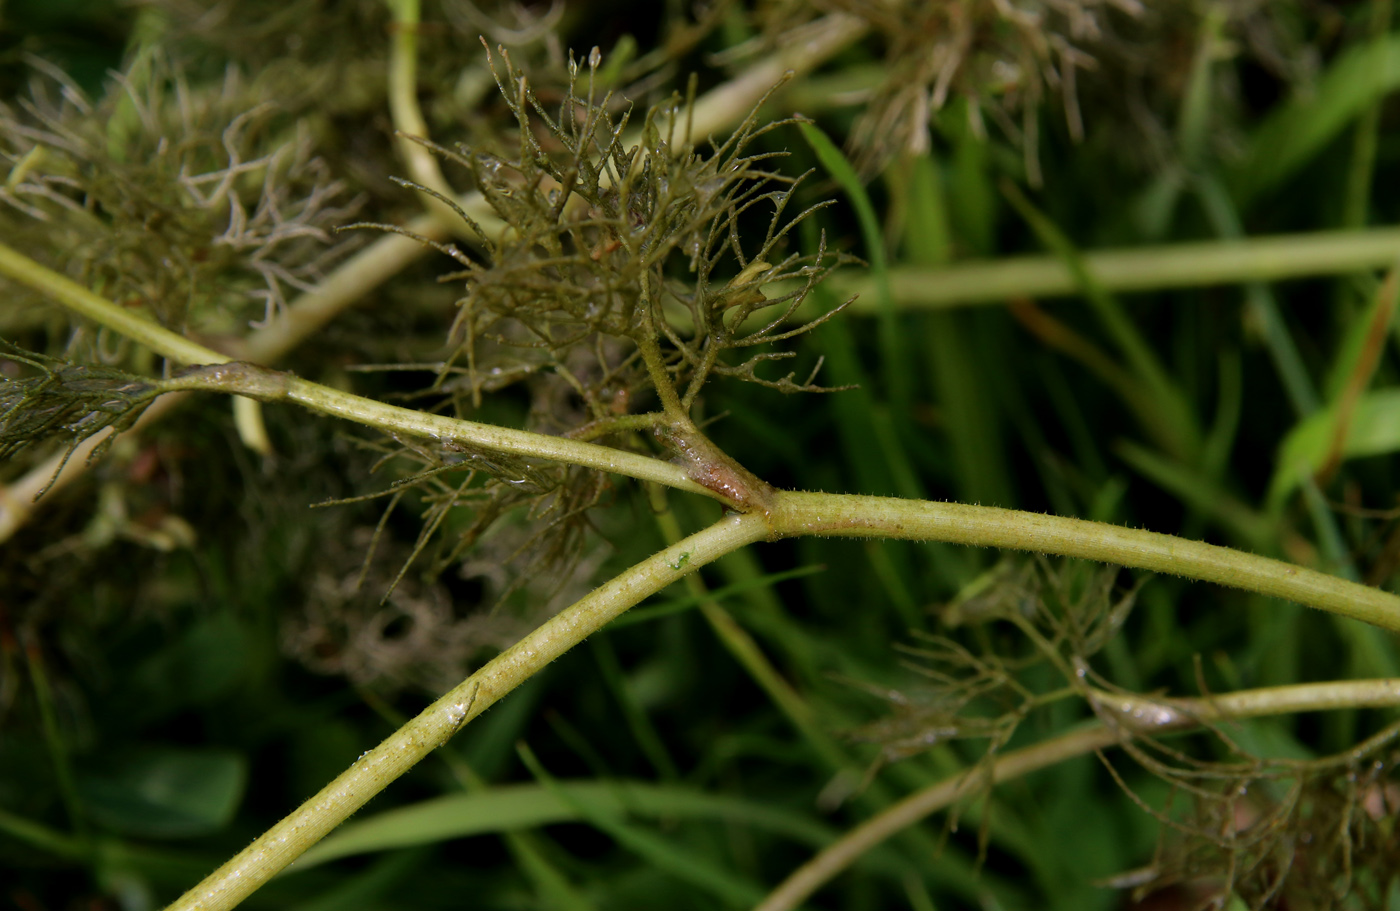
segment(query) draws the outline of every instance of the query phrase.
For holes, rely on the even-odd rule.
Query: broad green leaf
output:
[[[217,832],[230,820],[241,799],[247,779],[247,763],[243,756],[225,750],[147,749],[114,760],[102,769],[78,776],[78,788],[94,821],[123,834],[146,837],[187,837]]]
[[[1275,472],[1269,488],[1268,501],[1271,509],[1276,508],[1298,485],[1302,479],[1316,471],[1326,461],[1332,441],[1331,433],[1334,423],[1333,411],[1326,408],[1301,422],[1286,436],[1280,448]],[[1343,459],[1368,457],[1400,451],[1400,386],[1364,393],[1358,400],[1341,451]]]

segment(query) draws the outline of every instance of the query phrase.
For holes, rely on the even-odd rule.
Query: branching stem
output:
[[[727,458],[696,430],[685,449],[696,464],[688,467],[589,443],[455,419],[388,405],[285,374],[234,364],[225,370],[204,371],[181,381],[188,388],[207,388],[272,400],[294,401],[313,410],[387,430],[518,455],[568,462],[709,495],[740,507],[767,513],[771,536],[823,535],[934,540],[1063,555],[1189,577],[1286,599],[1400,632],[1400,597],[1309,569],[1226,548],[1150,532],[1068,518],[971,505],[849,495],[774,491]],[[0,272],[47,294],[74,311],[178,361],[195,364],[228,364],[230,359],[129,312],[0,243]],[[686,416],[675,429],[686,436],[693,425]],[[675,407],[679,403],[662,370]]]
[[[1400,706],[1400,680],[1380,679],[1275,687],[1193,699],[1152,700],[1104,693],[1104,705],[1125,700],[1112,725],[1099,721],[1034,745],[1006,753],[987,766],[978,766],[918,791],[848,832],[789,876],[753,911],[790,911],[870,849],[891,836],[985,786],[1011,780],[1058,763],[1118,744],[1136,732],[1181,730],[1208,722],[1346,707]]]
[[[334,272],[296,300],[268,326],[251,334],[239,348],[237,359],[266,364],[274,363],[373,289],[426,254],[430,248],[408,236],[392,235],[382,238],[341,265]],[[688,120],[694,141],[732,126],[789,71],[802,74],[861,38],[868,28],[862,19],[837,12],[818,21],[801,37],[698,99]],[[47,488],[52,493],[83,474],[88,457],[109,433],[105,431],[81,443],[65,462],[62,454],[42,462],[10,486],[0,486],[0,542],[7,540],[31,517],[34,494]],[[446,208],[435,199],[429,213],[409,223],[407,233],[433,241],[443,241],[461,219],[442,217]],[[499,231],[505,227],[479,193],[467,193],[457,202],[487,232]],[[149,408],[138,426],[144,426],[172,410],[177,397],[165,396]],[[404,121],[397,127],[404,133],[415,131]],[[433,181],[419,178],[419,183],[434,187]],[[426,155],[426,149],[415,143],[408,143]],[[401,84],[413,84],[399,76]]]
[[[661,483],[672,487],[725,499],[723,492],[699,484],[688,475],[686,468],[658,459],[575,440],[456,419],[385,404],[254,365],[234,363],[231,359],[125,310],[0,243],[0,273],[43,292],[80,315],[120,333],[166,357],[187,364],[228,366],[198,371],[169,383],[171,389],[219,391],[271,401],[293,401],[320,413],[342,417],[379,429],[522,456],[561,461]]]

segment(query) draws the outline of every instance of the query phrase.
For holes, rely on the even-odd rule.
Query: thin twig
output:
[[[858,826],[795,871],[753,911],[791,911],[823,885],[884,840],[980,788],[1010,780],[1070,759],[1112,746],[1132,737],[1128,730],[1181,730],[1201,723],[1333,708],[1400,705],[1400,680],[1388,679],[1323,683],[1260,689],[1194,699],[1159,700],[1105,693],[1105,705],[1113,705],[1127,724],[1111,726],[1100,721],[1040,743],[1004,754],[990,765],[972,768],[915,793]],[[1156,715],[1144,710],[1145,706],[1170,708]]]

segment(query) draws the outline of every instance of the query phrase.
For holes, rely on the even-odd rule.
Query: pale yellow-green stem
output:
[[[1387,268],[1400,259],[1400,228],[1389,227],[1364,230],[1333,231],[1221,241],[1171,244],[1121,250],[1086,251],[1082,256],[1087,269],[1106,291],[1122,293],[1282,280]],[[979,304],[1001,304],[1011,297],[1035,298],[1079,295],[1082,289],[1063,259],[1055,256],[1038,255],[965,262],[936,267],[897,267],[890,270],[891,291],[898,305],[910,309],[936,309]],[[876,305],[871,278],[864,274],[843,270],[827,280],[828,287],[843,298],[859,294],[849,312],[873,313]]]
[[[822,851],[788,877],[753,911],[791,911],[871,848],[900,831],[988,785],[1011,780],[1058,763],[1118,744],[1136,733],[1169,732],[1211,722],[1338,708],[1400,706],[1400,679],[1383,679],[1298,685],[1238,692],[1194,699],[1152,699],[1132,695],[1100,693],[1093,694],[1100,707],[1113,713],[1111,725],[1099,721],[1043,742],[1003,754],[988,766],[979,766],[920,790],[856,827]]]
[[[767,537],[768,528],[760,515],[731,515],[626,570],[544,624],[477,671],[356,762],[321,791],[169,906],[169,911],[224,911],[235,906],[394,780],[522,682],[632,606],[724,554]]]
[[[417,99],[417,67],[420,14],[419,0],[388,0],[393,19],[388,72],[388,100],[391,119],[398,134],[397,147],[413,181],[449,199],[456,195],[444,176],[435,153],[413,138],[429,141],[430,136]],[[420,198],[426,208],[440,223],[466,239],[475,240],[467,224],[445,203],[431,194],[421,193]],[[479,196],[463,201],[482,209]]]
[[[1400,598],[1272,560],[1166,536],[1076,520],[949,503],[919,503],[872,497],[774,492],[767,501],[768,510],[732,515],[624,573],[535,632],[442,699],[282,823],[172,907],[228,909],[486,706],[478,700],[495,700],[623,610],[691,570],[734,549],[767,538],[806,534],[932,539],[1071,555],[1208,579],[1292,599],[1393,627],[1400,626]],[[1002,757],[995,765],[993,779],[1012,777],[1109,744],[1129,730],[1168,729],[1203,720],[1347,704],[1369,705],[1400,697],[1396,686],[1378,696],[1344,683],[1281,690],[1266,698],[1257,694],[1147,704],[1119,694],[1099,696],[1099,706],[1120,720],[1113,728],[1082,731]],[[972,779],[963,775],[894,806],[824,853],[778,893],[776,901],[798,900],[875,842],[957,798]]]
[[[409,237],[393,234],[381,238],[349,259],[318,285],[296,298],[283,312],[274,316],[273,321],[232,346],[236,359],[272,365],[332,320],[336,315],[423,255],[428,248]],[[47,488],[50,494],[81,476],[92,453],[111,432],[106,429],[79,444],[65,462],[62,452],[37,465],[7,486],[0,485],[0,542],[6,541],[24,524],[35,507],[34,497]],[[147,409],[131,432],[136,433],[168,413],[186,397],[178,393],[161,397]],[[440,241],[446,236],[436,219],[424,215],[410,225],[410,231]]]

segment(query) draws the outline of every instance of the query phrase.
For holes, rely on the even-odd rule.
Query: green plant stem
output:
[[[641,479],[723,500],[722,495],[691,480],[685,467],[663,460],[591,443],[447,417],[391,405],[304,380],[289,374],[266,372],[273,378],[264,379],[245,365],[233,364],[176,380],[177,384],[254,396],[266,401],[292,401],[318,413],[340,417],[382,430],[513,455],[564,462]]]
[[[391,119],[397,133],[397,147],[412,179],[422,186],[450,199],[457,196],[446,180],[436,157],[427,147],[414,139],[431,140],[417,98],[417,67],[420,0],[387,0],[393,19],[388,71],[388,101]],[[421,201],[440,224],[449,226],[464,239],[474,239],[475,235],[447,203],[429,193],[419,193]],[[485,208],[477,198],[475,208]]]
[[[1070,518],[973,505],[852,495],[784,491],[776,493],[770,502],[769,518],[776,536],[816,535],[929,540],[1061,555],[1188,577],[1281,598],[1400,632],[1400,596],[1295,565],[1226,548],[1152,532]]]
[[[500,833],[517,864],[529,874],[542,901],[556,911],[594,911],[594,907],[577,891],[563,874],[552,864],[530,832],[510,830]],[[444,746],[438,754],[462,790],[469,794],[479,794],[491,791],[491,785],[474,770],[453,746]],[[372,691],[363,688],[359,694],[369,706],[394,728],[402,727],[408,719]]]
[[[40,716],[44,738],[62,799],[78,844],[82,845],[85,854],[90,850],[90,835],[83,803],[78,793],[67,748],[54,711],[53,695],[39,643],[32,641],[26,644],[25,651],[30,678]]]
[[[984,787],[1011,780],[1058,763],[1118,744],[1136,732],[1181,730],[1216,721],[1358,706],[1400,706],[1400,679],[1335,682],[1278,687],[1192,699],[1155,700],[1119,694],[1094,694],[1115,712],[1113,725],[1099,721],[1035,745],[1006,753],[988,765],[980,765],[917,792],[856,827],[791,874],[753,911],[790,911],[868,851],[891,836]]]
[[[1341,274],[1388,267],[1400,257],[1400,228],[1388,227],[1365,230],[1332,231],[1210,242],[1179,243],[1125,250],[1086,251],[1082,255],[1084,267],[1107,292],[1138,292]],[[1036,298],[1077,295],[1080,289],[1070,268],[1056,256],[1018,256],[986,261],[973,261],[941,267],[896,267],[890,270],[891,289],[897,303],[912,309],[940,309],[979,304],[1001,304],[1011,297]],[[878,311],[874,281],[870,276],[838,273],[826,282],[838,296],[862,295],[850,306],[853,311],[872,315]]]
[[[1282,597],[1400,630],[1400,598],[1299,567],[1196,542],[1090,522],[983,507],[848,495],[776,492],[763,510],[728,516],[715,525],[664,550],[611,581],[522,640],[434,704],[171,907],[213,911],[230,908],[497,699],[630,606],[725,553],[766,538],[806,534],[927,539],[1061,554],[1185,575]],[[915,795],[880,815],[814,861],[778,892],[778,901],[799,900],[873,844],[953,800],[985,772],[976,770]],[[993,766],[993,780],[1009,778],[1115,742],[1124,726],[1118,731],[1088,729],[1001,757]],[[1255,701],[1255,711],[1277,712],[1301,704],[1296,687],[1294,701],[1278,697]],[[1358,692],[1338,683],[1327,699],[1362,698]],[[1177,702],[1168,714],[1175,723],[1190,714]],[[792,907],[781,902],[764,908]]]
[[[544,624],[477,671],[356,762],[321,791],[168,907],[170,911],[225,911],[235,906],[384,788],[522,682],[632,606],[724,554],[767,537],[768,526],[759,515],[731,515],[626,570]]]
[[[42,293],[71,310],[165,356],[185,364],[218,363],[228,362],[230,358],[206,348],[111,302],[0,242],[0,274]]]
[[[299,296],[267,326],[259,329],[231,347],[238,359],[263,364],[275,363],[357,301],[423,255],[429,248],[410,238],[394,234],[379,239],[341,265],[320,284]],[[6,487],[0,487],[0,543],[9,539],[27,520],[35,507],[34,498],[47,487],[51,493],[82,476],[92,453],[111,432],[106,429],[81,443],[65,461],[65,453],[59,453],[36,466]],[[147,409],[131,432],[137,433],[171,411],[188,396],[176,393],[161,397]],[[410,230],[429,239],[440,240],[446,236],[435,218],[424,216],[411,223]]]
[[[1197,698],[1164,699],[1117,692],[1093,691],[1093,703],[1101,713],[1112,713],[1115,721],[1124,727],[1141,732],[1186,729],[1201,724],[1228,720],[1312,711],[1400,706],[1400,679],[1378,679],[1337,681],[1269,687]]]
[[[652,383],[664,411],[671,423],[688,430],[693,430],[694,426],[689,417],[689,410],[682,402],[664,362],[664,358],[658,341],[656,329],[653,325],[648,333],[637,339],[638,347]]]
[[[388,405],[285,374],[245,364],[231,363],[231,359],[125,310],[0,243],[0,273],[43,292],[75,312],[124,335],[162,355],[187,364],[224,365],[189,374],[167,383],[169,389],[220,391],[271,401],[292,401],[321,413],[342,417],[380,429],[521,456],[557,460],[631,476],[723,499],[720,495],[691,480],[684,467],[669,462],[590,443],[446,417]]]

